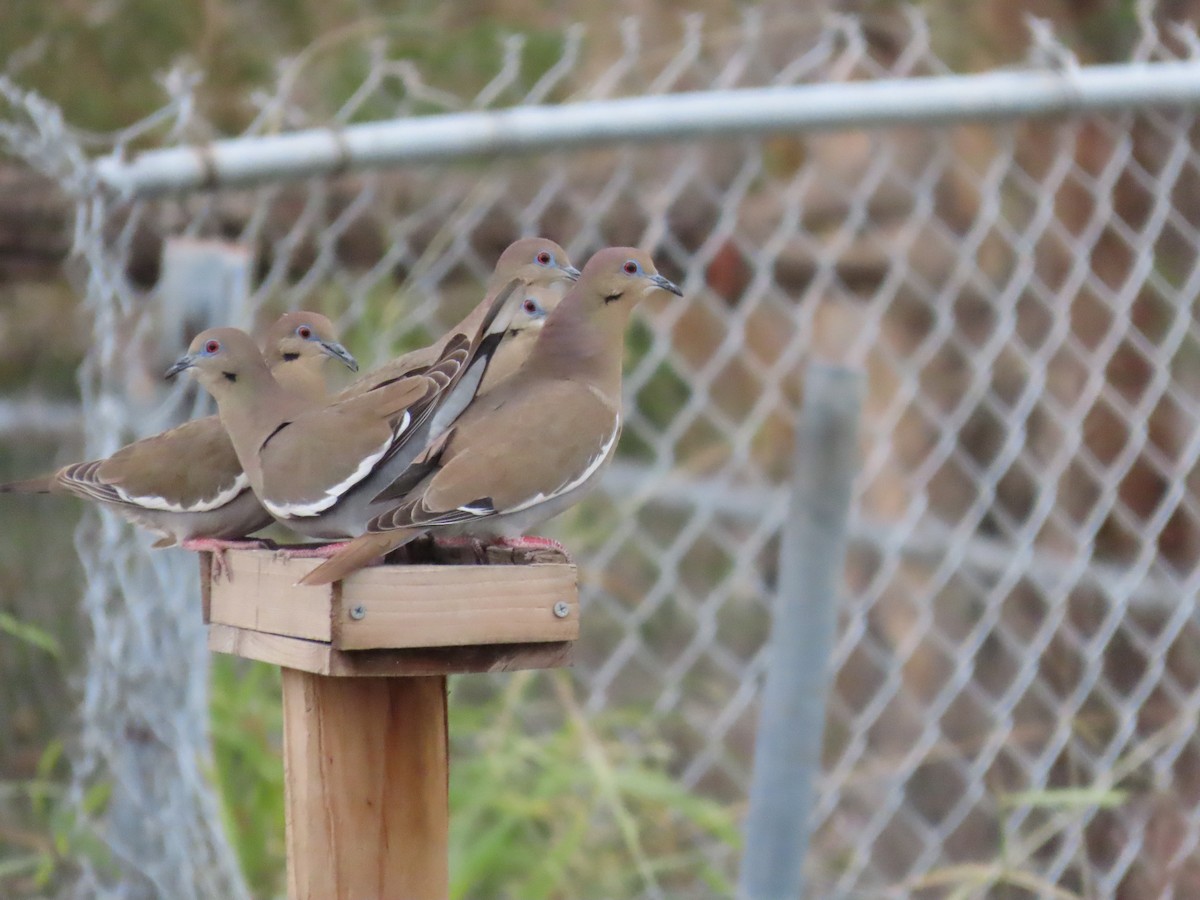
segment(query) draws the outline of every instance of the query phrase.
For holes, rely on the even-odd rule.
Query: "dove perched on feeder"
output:
[[[343,538],[360,534],[373,515],[372,500],[422,452],[443,406],[465,406],[456,391],[472,397],[507,327],[520,285],[514,280],[493,299],[474,335],[453,334],[433,362],[411,374],[389,379],[364,392],[327,403],[316,403],[288,392],[273,376],[259,350],[246,333],[230,328],[209,329],[195,338],[188,352],[167,370],[167,378],[189,369],[217,401],[219,415],[255,495],[273,518],[300,534],[321,538]],[[321,551],[288,550],[291,555],[310,555]]]
[[[0,492],[41,493],[68,493],[105,504],[131,521],[160,535],[155,548],[179,544],[186,549],[220,550],[273,521],[254,496],[229,439],[217,416],[208,416],[132,443],[105,459],[68,465],[51,476],[0,485]],[[318,403],[327,395],[325,366],[332,358],[356,371],[358,363],[338,341],[334,327],[325,316],[308,312],[285,313],[268,329],[264,342],[274,375],[285,389]]]
[[[621,382],[623,338],[631,310],[643,296],[660,291],[681,295],[679,288],[658,273],[648,255],[633,248],[608,248],[592,256],[577,282],[546,321],[522,369],[485,396],[477,398],[404,475],[376,499],[404,498],[369,522],[367,533],[353,540],[302,579],[301,584],[324,584],[339,580],[426,531],[442,534],[512,538],[579,501],[614,455],[621,429]]]
[[[359,370],[358,362],[339,341],[336,328],[328,318],[320,314],[306,311],[284,312],[265,333],[261,344],[264,356],[274,376],[289,392],[316,401],[327,399],[332,394],[329,362],[338,361],[353,374]]]
[[[411,351],[362,376],[338,395],[340,399],[360,395],[383,383],[404,376],[433,363],[456,335],[472,335],[477,331],[499,293],[515,280],[524,287],[524,296],[509,325],[509,330],[490,362],[479,392],[483,394],[517,369],[524,360],[547,314],[555,307],[579,274],[579,270],[571,265],[565,249],[548,238],[535,237],[516,240],[500,256],[486,285],[484,298],[463,320],[440,339],[429,346]]]

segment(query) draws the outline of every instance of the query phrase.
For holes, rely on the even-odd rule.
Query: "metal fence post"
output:
[[[249,896],[235,850],[225,836],[218,795],[210,780],[207,673],[208,656],[194,576],[195,558],[178,550],[150,551],[145,536],[132,543],[129,529],[105,511],[94,520],[86,518],[77,533],[77,548],[88,575],[88,589],[81,605],[93,635],[80,715],[81,745],[75,756],[72,795],[79,815],[103,840],[118,865],[103,870],[85,855],[73,896],[150,900],[240,900]],[[162,340],[132,341],[118,353],[104,354],[93,383],[84,383],[84,410],[103,409],[108,415],[92,416],[87,451],[106,452],[129,438],[130,425],[146,434],[190,418],[196,412],[179,387],[169,398],[161,373],[196,330],[229,321],[246,309],[254,255],[242,246],[183,238],[164,243],[158,302],[145,315],[162,314],[152,330]],[[96,783],[111,784],[111,797],[101,813],[95,813],[88,790]],[[120,421],[104,403],[106,397],[119,396],[129,418]],[[101,301],[116,306],[106,287],[92,286]]]
[[[836,631],[836,602],[844,559],[852,481],[857,469],[857,432],[864,378],[859,371],[828,363],[813,363],[807,369],[803,410],[797,428],[791,507],[780,545],[780,577],[769,647],[769,665],[755,750],[749,812],[745,828],[746,844],[739,881],[739,896],[745,900],[796,900],[803,888],[802,867],[807,848],[813,785],[820,772],[829,658]]]

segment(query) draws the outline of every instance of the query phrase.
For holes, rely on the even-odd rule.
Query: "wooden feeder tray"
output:
[[[451,564],[474,555],[456,549],[435,551],[439,561],[366,567],[341,583],[297,588],[296,582],[321,562],[313,559],[287,559],[268,549],[226,551],[227,577],[212,578],[211,554],[201,554],[201,585],[204,620],[209,626],[209,649],[317,674],[339,676],[396,676],[501,671],[570,665],[572,644],[579,636],[578,571],[554,550],[516,551],[488,547],[486,564]]]

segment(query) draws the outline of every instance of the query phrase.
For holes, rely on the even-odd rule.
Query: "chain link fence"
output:
[[[812,896],[897,896],[1002,886],[1042,896],[1193,896],[1200,891],[1200,636],[1194,603],[1200,570],[1200,329],[1194,305],[1200,282],[1200,158],[1194,109],[1133,104],[1108,113],[978,124],[943,115],[906,125],[586,147],[488,159],[455,159],[147,198],[113,196],[54,111],[8,86],[11,148],[54,173],[78,200],[76,248],[96,340],[82,375],[88,453],[102,453],[193,411],[192,395],[150,387],[183,338],[157,285],[164,240],[222,238],[249,250],[254,284],[208,316],[248,326],[283,308],[317,308],[337,315],[358,358],[377,362],[446,328],[474,301],[497,253],[519,234],[547,234],[580,261],[605,244],[645,245],[687,300],[640,309],[628,340],[625,439],[602,489],[550,529],[575,548],[585,583],[584,631],[575,677],[585,711],[634,710],[669,749],[672,772],[692,790],[735,805],[745,799],[802,362],[815,354],[849,361],[867,372],[868,392],[824,755],[806,871]],[[167,897],[244,895],[205,782],[203,640],[191,591],[194,562],[179,552],[152,553],[111,517],[87,516],[76,539],[90,576],[84,606],[94,634],[84,696],[79,793],[99,775],[115,780],[107,830],[119,858]],[[478,85],[418,69],[382,36],[362,47],[362,77],[340,108],[322,110],[308,89],[322,71],[311,55],[284,64],[278,92],[258,97],[251,137],[315,125],[696,90],[949,76],[919,16],[795,25],[793,16],[752,15],[735,28],[708,29],[694,17],[649,41],[635,19],[603,35],[571,29],[548,47],[510,38]],[[119,146],[188,144],[204,132],[188,78],[173,78],[165,111],[117,140]],[[1200,40],[1186,25],[1156,25],[1143,3],[1129,62],[1197,59]],[[1079,63],[1035,21],[1030,64],[1069,74]],[[734,848],[696,847],[732,872]],[[104,875],[88,873],[81,895],[104,896]],[[705,895],[684,883],[671,896]]]

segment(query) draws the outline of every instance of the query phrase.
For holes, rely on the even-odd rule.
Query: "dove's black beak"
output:
[[[195,359],[192,355],[188,354],[181,357],[174,363],[170,367],[164,374],[164,379],[170,379],[187,369],[195,366]]]
[[[331,357],[341,362],[353,372],[357,372],[359,368],[357,361],[342,344],[332,341],[320,341],[319,343],[324,352]]]
[[[682,290],[672,282],[660,274],[655,274],[651,279],[656,286],[663,290],[678,296],[683,296]]]

